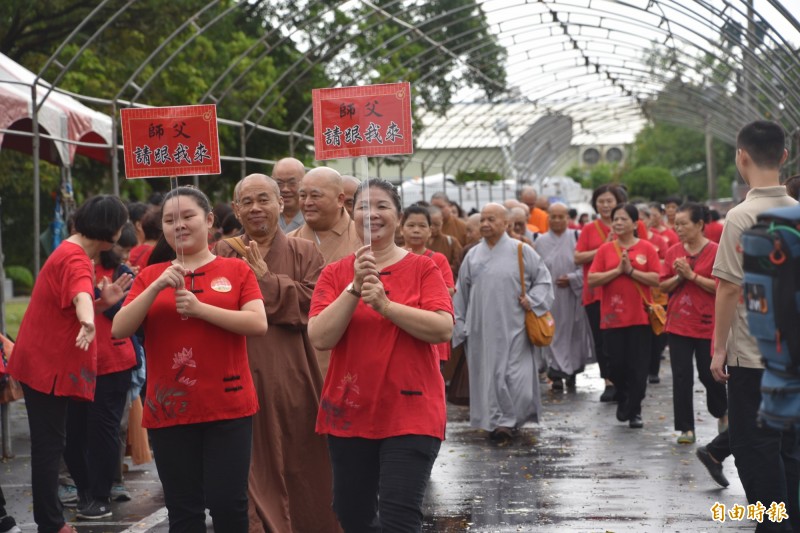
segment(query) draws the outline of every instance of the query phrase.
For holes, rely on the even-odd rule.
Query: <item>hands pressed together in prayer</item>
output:
[[[686,260],[686,258],[677,258],[673,264],[673,268],[677,274],[680,278],[691,280],[694,276],[694,272],[689,264]]]
[[[618,270],[620,274],[631,275],[633,271],[633,267],[631,263],[628,255],[628,251],[623,249],[621,252],[620,262],[618,266]]]
[[[249,265],[258,280],[261,280],[269,272],[269,268],[262,255],[259,249],[257,241],[251,241],[248,247],[245,248],[245,256],[243,256],[243,260]]]

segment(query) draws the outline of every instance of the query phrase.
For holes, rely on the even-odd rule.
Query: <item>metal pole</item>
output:
[[[111,126],[111,166],[112,188],[114,195],[119,196],[120,191],[119,180],[118,161],[117,138],[117,110],[116,101],[112,102],[111,117],[112,121]]]
[[[40,144],[38,114],[37,96],[36,85],[31,86],[32,98],[32,128],[34,135],[32,142],[33,161],[34,171],[34,179],[33,202],[34,202],[33,225],[34,267],[34,276],[38,277],[41,259],[39,239],[40,229],[40,163],[39,158]]]
[[[241,179],[244,179],[247,171],[246,166],[246,138],[245,127],[242,123],[240,130],[240,151],[242,159],[240,169]]]
[[[0,406],[0,425],[2,428],[2,446],[3,458],[8,458],[13,456],[11,447],[10,420],[8,404],[4,404]],[[2,224],[0,224],[0,331],[5,335],[6,329],[6,320],[5,315],[6,299],[5,288],[4,257],[2,243]],[[0,220],[2,220],[2,198],[0,198]]]

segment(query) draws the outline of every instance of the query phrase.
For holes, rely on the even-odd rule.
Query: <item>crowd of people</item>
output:
[[[708,412],[718,420],[718,434],[696,453],[716,482],[726,486],[720,463],[733,454],[749,502],[786,502],[792,527],[799,527],[796,435],[756,426],[761,364],[738,301],[743,276],[737,238],[768,207],[797,203],[777,181],[785,155],[783,131],[775,123],[755,122],[740,131],[735,165],[751,189],[745,201],[727,214],[724,229],[704,205],[675,198],[633,200],[619,184],[605,184],[593,190],[591,218],[539,196],[533,187],[523,187],[520,196],[467,215],[442,192],[404,209],[394,185],[378,178],[360,182],[324,166],[307,170],[299,159],[285,158],[275,164],[271,175],[251,174],[236,184],[231,200],[214,207],[196,187],[177,187],[150,206],[103,195],[89,199],[74,213],[73,233],[47,260],[36,283],[8,371],[22,383],[30,428],[34,518],[41,533],[68,533],[59,486],[62,458],[74,483],[78,519],[96,520],[112,516],[111,500],[120,494],[120,434],[130,402],[140,399],[173,533],[204,531],[207,508],[217,532],[337,532],[420,531],[424,493],[446,429],[446,388],[463,372],[468,378],[470,424],[500,446],[514,442],[521,427],[542,417],[542,388],[559,394],[576,390],[576,376],[596,361],[605,387],[598,401],[616,403],[616,419],[634,429],[644,427],[647,387],[658,383],[663,350],[669,346],[677,443],[696,443],[693,380],[695,368],[706,391]],[[548,347],[533,346],[527,333],[526,312],[540,317],[551,312],[556,332]],[[653,324],[657,306],[667,307],[664,331]],[[0,516],[0,531],[12,531],[13,523]]]

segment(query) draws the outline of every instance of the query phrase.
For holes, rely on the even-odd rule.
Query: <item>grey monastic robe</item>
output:
[[[537,421],[541,406],[538,377],[534,369],[533,348],[526,334],[524,321],[525,313],[519,302],[521,289],[516,247],[520,242],[503,234],[492,249],[482,240],[468,252],[460,269],[454,302],[456,322],[453,339],[453,347],[465,341],[470,383],[470,422],[472,426],[490,431],[500,427],[516,427],[529,420]],[[539,316],[549,310],[554,298],[550,274],[537,253],[530,246],[524,245],[523,250],[526,292],[531,308]]]
[[[535,243],[535,248],[547,267],[553,280],[555,300],[551,309],[556,325],[555,334],[551,345],[543,349],[545,358],[552,369],[571,375],[582,370],[593,356],[593,343],[590,326],[581,299],[583,284],[582,268],[574,263],[574,256],[577,239],[575,230],[569,229],[559,236],[550,231],[539,237]],[[567,275],[570,287],[560,288],[554,282],[563,275]]]

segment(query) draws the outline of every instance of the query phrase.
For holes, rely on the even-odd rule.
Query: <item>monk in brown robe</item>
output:
[[[350,217],[344,207],[345,197],[341,175],[334,169],[327,167],[319,167],[311,170],[302,178],[299,191],[301,209],[306,222],[305,225],[288,234],[288,236],[310,240],[318,246],[325,260],[325,265],[339,260],[355,252],[362,244],[355,230],[355,224]]]
[[[427,244],[427,248],[435,252],[442,253],[447,259],[449,263],[455,280],[457,278],[458,272],[461,262],[461,256],[462,246],[459,240],[454,236],[444,234],[442,230],[443,220],[442,210],[432,205],[428,208],[431,218],[431,236]]]
[[[466,222],[452,214],[450,201],[444,192],[435,192],[431,198],[430,205],[439,208],[442,214],[442,227],[441,232],[446,235],[449,235],[457,239],[462,248],[466,243]]]
[[[336,532],[341,531],[332,510],[332,474],[325,437],[314,433],[322,384],[322,378],[313,348],[307,336],[308,311],[314,287],[323,266],[323,258],[312,242],[285,237],[278,224],[283,204],[277,183],[266,175],[252,174],[235,187],[233,208],[245,231],[244,236],[221,240],[215,246],[215,254],[227,257],[241,257],[250,265],[258,280],[262,293],[270,326],[266,336],[247,339],[249,361],[260,407],[253,420],[253,447],[248,488],[250,533]]]

